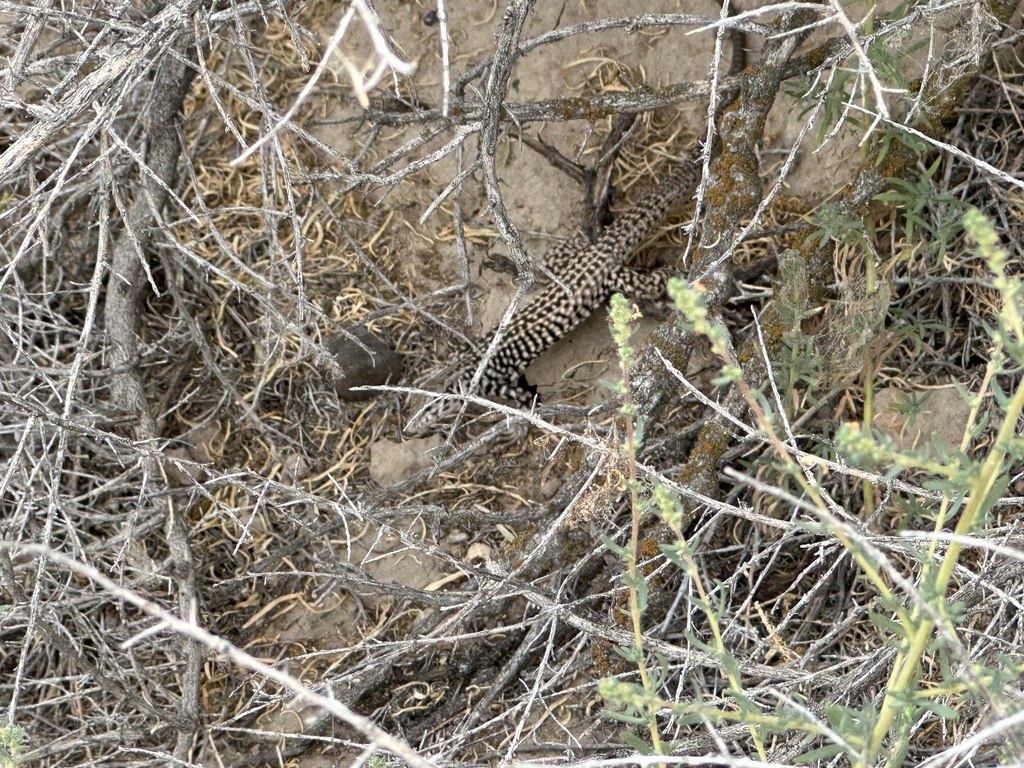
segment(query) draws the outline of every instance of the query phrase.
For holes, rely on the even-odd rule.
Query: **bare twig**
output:
[[[124,83],[138,82],[153,63],[161,59],[159,53],[172,45],[176,39],[190,31],[187,22],[200,6],[200,0],[181,0],[180,4],[171,2],[151,20],[142,26],[129,38],[115,42],[98,58],[105,62],[102,66],[88,75],[56,103],[39,106],[40,117],[10,146],[0,156],[0,184],[7,182],[18,171],[48,145],[54,135],[98,102],[103,103],[107,94],[112,91],[116,98],[125,94]],[[112,117],[114,112],[108,110],[108,116]]]
[[[323,708],[333,716],[350,725],[370,740],[374,745],[387,750],[412,765],[422,768],[432,768],[432,764],[411,748],[408,744],[377,727],[371,720],[359,715],[334,698],[314,693],[297,678],[257,659],[225,640],[214,635],[191,621],[180,619],[153,602],[119,585],[92,567],[45,546],[28,544],[19,548],[20,552],[49,560],[60,567],[89,579],[115,598],[125,601],[158,620],[156,631],[171,631],[186,637],[215,654],[226,657],[236,664],[259,674],[285,688],[302,701]],[[10,542],[0,542],[0,547],[10,552],[13,548]],[[143,638],[137,638],[131,642],[139,642]]]

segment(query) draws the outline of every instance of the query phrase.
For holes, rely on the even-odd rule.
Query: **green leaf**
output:
[[[717,649],[716,649],[700,640],[690,632],[683,633],[689,645],[711,655],[717,655]]]
[[[678,545],[674,544],[662,544],[661,549],[667,560],[685,572],[689,571],[689,564],[684,554],[685,550]]]
[[[739,707],[741,712],[745,714],[753,714],[758,715],[763,714],[762,709],[758,706],[741,691],[728,686],[726,693]],[[729,653],[723,653],[723,658],[724,666],[729,666],[730,660],[738,674],[739,668],[735,659]],[[726,670],[727,674],[732,674],[727,668]]]
[[[619,722],[622,722],[634,725],[646,725],[648,721],[648,718],[629,714],[613,710],[606,710],[605,713],[606,716]]]
[[[723,671],[729,680],[741,680],[742,676],[740,666],[736,658],[732,654],[727,651],[722,651],[719,656],[723,666]],[[753,704],[753,702],[746,698],[742,691],[730,688],[731,694],[736,700],[744,711],[752,711],[761,712],[760,708]]]
[[[1009,473],[1003,473],[995,479],[992,485],[979,508],[977,519],[974,522],[972,533],[979,533],[985,530],[988,525],[988,514],[1002,498],[1006,491],[1011,480]]]
[[[646,610],[649,592],[649,586],[647,581],[642,573],[638,572],[635,579],[627,574],[622,574],[622,580],[625,585],[636,592],[639,611],[642,615]]]
[[[627,745],[631,747],[642,755],[651,755],[655,754],[650,744],[649,744],[628,731],[621,731],[620,736],[621,740]]]
[[[636,416],[633,421],[634,429],[634,439],[636,446],[643,446],[645,435],[645,421],[641,416]]]
[[[623,559],[627,559],[629,556],[629,549],[625,546],[620,545],[607,535],[601,534],[600,540],[605,547],[618,556]]]
[[[614,652],[635,666],[636,665],[643,660],[642,652],[633,647],[624,647],[617,645],[612,645],[613,652]]]
[[[613,381],[601,379],[599,381],[599,385],[608,390],[620,396],[625,394],[625,384],[620,380]]]
[[[828,744],[798,756],[793,760],[798,764],[803,764],[827,760],[843,752],[840,746],[829,742]],[[855,762],[852,758],[851,762]],[[855,756],[848,756],[853,758]]]
[[[947,705],[942,703],[937,700],[930,698],[923,698],[918,700],[922,708],[935,714],[942,719],[949,721],[956,721],[959,717],[959,713]]]

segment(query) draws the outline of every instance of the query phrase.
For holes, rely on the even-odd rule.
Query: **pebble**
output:
[[[356,326],[345,329],[349,335],[342,333],[331,336],[324,345],[341,369],[341,374],[333,379],[339,398],[348,401],[365,401],[377,397],[380,393],[369,391],[352,391],[351,387],[380,385],[398,382],[404,370],[403,356],[392,349],[383,341],[363,327]]]

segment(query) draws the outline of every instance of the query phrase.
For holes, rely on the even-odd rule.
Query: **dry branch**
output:
[[[785,209],[786,187],[826,106],[815,103],[766,192],[760,176],[777,147],[765,145],[765,120],[784,81],[800,75],[827,79],[851,69],[867,99],[840,107],[884,118],[965,161],[944,181],[973,195],[1018,184],[1020,126],[1013,127],[1015,75],[999,73],[992,112],[954,110],[978,74],[959,50],[930,50],[909,116],[878,100],[894,84],[870,68],[875,47],[942,22],[934,3],[869,25],[825,4],[788,3],[715,19],[672,14],[587,20],[530,36],[532,1],[510,0],[492,49],[462,60],[456,33],[464,10],[449,1],[418,32],[440,49],[442,93],[410,76],[366,95],[380,108],[355,110],[330,87],[332,53],[306,47],[339,29],[333,3],[288,7],[245,3],[208,13],[197,3],[167,4],[146,20],[136,8],[0,4],[8,25],[0,178],[11,191],[0,213],[0,301],[0,590],[0,681],[9,720],[27,729],[29,759],[42,764],[276,764],[319,748],[340,764],[363,764],[380,747],[413,764],[473,764],[567,756],[595,766],[651,761],[623,753],[596,692],[599,678],[635,679],[612,648],[630,646],[621,566],[601,538],[621,543],[622,462],[610,409],[548,404],[533,412],[464,398],[510,422],[470,424],[433,466],[412,465],[395,481],[379,480],[370,458],[401,439],[402,407],[392,393],[362,405],[341,405],[313,362],[329,352],[319,341],[351,323],[371,323],[426,367],[474,335],[455,319],[474,310],[472,249],[504,243],[522,281],[506,323],[533,277],[503,171],[506,151],[538,152],[585,185],[591,166],[602,180],[584,192],[587,228],[596,231],[610,176],[620,194],[659,157],[679,156],[677,104],[709,98],[704,184],[694,219],[691,280],[700,282],[717,324],[731,334],[749,392],[762,385],[781,414],[788,396],[769,365],[788,326],[774,305],[787,286],[763,279],[783,244],[804,262],[810,304],[835,302],[834,253]],[[721,628],[748,698],[767,713],[783,702],[826,724],[826,705],[875,696],[894,662],[868,621],[873,597],[835,536],[807,526],[811,505],[771,476],[772,440],[751,425],[744,391],[676,397],[695,338],[673,318],[661,328],[630,377],[650,442],[637,482],[667,487],[692,513],[694,556],[722,611]],[[583,96],[563,96],[507,101],[524,56],[551,55],[560,40],[591,53],[598,32],[671,29],[683,25],[716,40],[709,79],[648,88],[632,79],[586,81]],[[910,541],[884,529],[900,505],[927,507],[943,495],[915,478],[856,469],[808,444],[824,413],[813,410],[786,424],[786,456],[825,479],[834,527],[871,554],[912,598]],[[660,694],[680,705],[692,697],[728,708],[727,662],[690,642],[709,635],[691,584],[657,549],[671,535],[650,525],[641,570],[650,586],[643,650],[663,663]],[[916,357],[897,349],[888,376],[912,378],[928,366],[965,375],[982,343],[976,320],[989,311],[979,272],[958,253],[892,279],[905,312],[943,314]],[[1006,548],[977,549],[961,572],[969,631],[944,635],[952,661],[964,665],[1020,646],[1015,532],[1023,466],[1014,481],[992,512]],[[678,751],[715,764],[750,764],[751,735],[746,725],[683,726],[661,712]],[[862,219],[887,176],[914,179],[916,155],[894,142],[885,157],[871,144],[841,208]],[[992,742],[981,713],[963,712],[960,747],[936,746],[923,722],[915,749],[951,757]],[[587,123],[578,156],[559,157],[539,124]],[[788,764],[820,742],[781,733],[766,758]],[[742,30],[760,60],[728,73],[726,46]],[[374,18],[389,57],[406,43],[390,36],[394,10],[379,0]],[[1017,208],[996,194],[985,207],[1007,232],[1017,232]],[[858,520],[850,503],[866,484],[879,490],[876,510]],[[320,131],[350,125],[350,157]],[[455,282],[436,262],[447,249],[459,253]],[[975,117],[1001,127],[979,146]],[[980,14],[960,40],[990,33]],[[939,138],[940,119],[959,119],[952,137]],[[978,696],[976,704],[998,714],[1001,703]],[[1003,23],[1016,5],[991,6]]]

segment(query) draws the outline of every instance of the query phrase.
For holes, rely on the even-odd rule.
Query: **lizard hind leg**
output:
[[[574,269],[580,253],[584,251],[593,243],[585,233],[577,231],[573,236],[551,247],[543,257],[542,266],[552,274],[565,276],[571,273]]]
[[[424,436],[437,431],[462,409],[462,398],[456,395],[436,395],[431,400],[419,395],[409,399],[409,407],[413,414],[402,431],[407,435],[416,437]],[[522,374],[515,385],[488,386],[486,381],[482,383],[480,394],[484,397],[516,403],[530,408],[537,400],[537,391],[535,386],[529,384]]]

